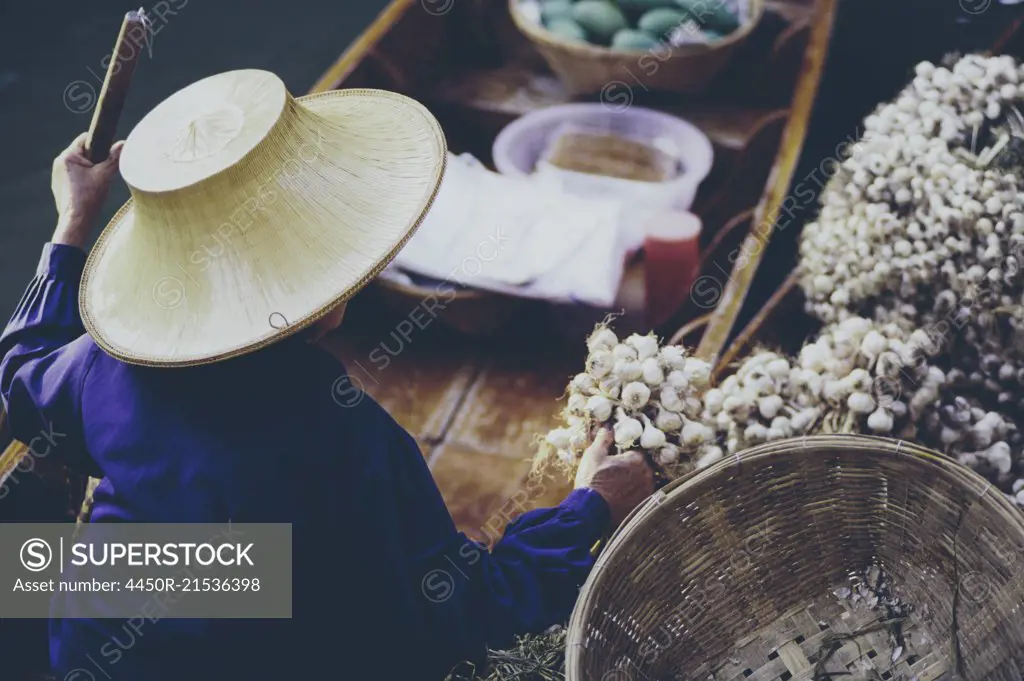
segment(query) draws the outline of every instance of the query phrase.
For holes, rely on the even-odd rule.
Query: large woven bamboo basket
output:
[[[629,681],[674,679],[729,681],[916,680],[1021,681],[1024,670],[1024,516],[982,478],[937,453],[903,442],[863,436],[815,436],[758,446],[667,487],[642,505],[613,537],[582,590],[568,631],[567,676],[568,681]],[[887,618],[849,600],[867,578],[857,577],[880,568],[909,607],[909,616]]]
[[[571,95],[597,94],[617,105],[627,105],[633,100],[629,93],[635,88],[696,95],[706,90],[729,62],[734,53],[756,27],[764,13],[764,0],[750,0],[749,20],[737,30],[721,39],[705,44],[693,44],[674,47],[663,45],[651,50],[628,51],[576,42],[562,38],[529,19],[519,7],[519,0],[509,0],[509,9],[515,25],[534,45]]]

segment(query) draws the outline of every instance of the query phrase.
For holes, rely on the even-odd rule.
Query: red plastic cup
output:
[[[699,217],[690,212],[670,210],[653,215],[645,224],[644,258],[645,278],[645,308],[648,324],[653,327],[663,324],[684,305],[690,295],[690,289],[699,274],[700,258],[699,240],[703,224]]]

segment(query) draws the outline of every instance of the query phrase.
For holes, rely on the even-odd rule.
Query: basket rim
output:
[[[627,50],[583,43],[561,38],[541,25],[529,20],[518,7],[521,0],[508,0],[509,12],[517,28],[533,42],[559,49],[579,57],[638,57],[659,49],[667,43],[661,42],[658,47],[639,50]],[[731,33],[714,42],[690,44],[672,47],[669,51],[670,58],[707,54],[732,47],[747,37],[759,24],[765,14],[765,0],[750,0],[752,13],[748,21]]]
[[[991,483],[979,474],[937,451],[905,440],[860,434],[807,435],[766,443],[747,449],[706,468],[674,481],[654,494],[633,511],[613,534],[599,556],[581,589],[567,628],[566,651],[566,681],[579,681],[580,652],[584,647],[584,635],[594,610],[595,594],[600,593],[610,571],[603,569],[613,560],[619,549],[636,535],[649,535],[655,523],[677,503],[694,498],[719,481],[730,471],[747,463],[826,455],[831,452],[860,449],[867,455],[904,457],[915,465],[930,467],[955,485],[974,490],[976,498],[963,507],[968,510],[980,502],[989,504],[988,508],[1006,522],[999,526],[999,534],[1024,538],[1024,515]]]

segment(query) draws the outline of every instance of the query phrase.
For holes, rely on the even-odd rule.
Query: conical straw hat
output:
[[[80,309],[87,330],[104,351],[131,364],[178,366],[208,363],[255,350],[310,325],[377,275],[412,235],[433,200],[445,169],[446,143],[438,123],[421,104],[392,92],[349,89],[293,99],[278,76],[263,71],[242,69],[209,77],[180,90],[151,111],[128,136],[119,165],[133,197],[113,218],[90,253],[82,281]]]

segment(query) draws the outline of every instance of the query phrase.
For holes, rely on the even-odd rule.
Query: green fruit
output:
[[[541,6],[541,15],[545,25],[557,19],[570,19],[572,4],[571,0],[546,0]]]
[[[714,31],[723,35],[728,34],[739,28],[739,21],[729,10],[725,8],[721,0],[676,0],[677,4],[686,12],[690,14],[702,29]]]
[[[652,9],[661,8],[678,8],[677,0],[617,0],[617,3],[624,11],[641,13]]]
[[[617,7],[603,0],[581,0],[572,6],[571,18],[585,30],[588,36],[598,42],[608,43],[616,32],[627,27],[627,21],[621,10]]]
[[[586,33],[582,27],[570,18],[557,18],[546,24],[547,30],[567,40],[580,41],[586,41],[587,37]]]
[[[657,39],[645,31],[626,28],[616,32],[611,41],[611,47],[615,49],[635,51],[642,50],[646,50],[658,47],[659,43]]]
[[[662,37],[674,30],[690,18],[689,14],[678,9],[662,8],[657,8],[649,11],[640,17],[638,24],[638,28],[654,36]]]

